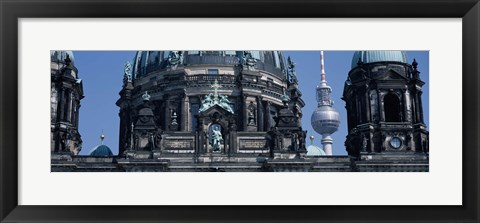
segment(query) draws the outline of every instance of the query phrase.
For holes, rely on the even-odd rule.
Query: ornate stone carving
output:
[[[242,64],[241,64],[244,69],[252,71],[255,71],[256,61],[255,57],[254,59],[250,51],[243,51]]]
[[[297,82],[296,71],[296,65],[290,57],[290,55],[287,60],[288,65],[287,68],[288,80],[291,82],[295,83]]]
[[[124,66],[124,71],[123,86],[125,87],[127,84],[132,82],[132,80],[131,65],[129,61],[127,61]]]
[[[252,126],[256,126],[256,115],[255,117],[256,110],[254,105],[253,102],[250,102],[250,105],[248,106],[247,113],[247,117],[248,121],[247,125]]]
[[[168,57],[168,64],[172,69],[176,69],[178,65],[183,64],[183,51],[170,51],[170,53]]]
[[[219,94],[217,92],[219,87],[221,87],[222,86],[218,84],[218,82],[216,78],[214,84],[210,87],[214,88],[214,93],[209,94],[204,96],[201,107],[198,112],[204,112],[215,105],[217,105],[221,107],[231,113],[234,114],[234,112],[231,106],[230,107],[230,102],[227,97],[227,96]]]
[[[212,151],[215,152],[219,152],[222,150],[223,146],[223,139],[221,131],[221,126],[217,124],[213,124],[211,127],[210,136],[210,144],[212,147]]]

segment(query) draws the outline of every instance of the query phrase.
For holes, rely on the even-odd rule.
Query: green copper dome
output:
[[[364,63],[368,63],[381,62],[385,61],[388,62],[397,62],[408,63],[406,51],[390,51],[384,50],[386,51],[356,51],[353,56],[352,61],[351,67],[352,69],[356,67],[357,67],[357,63],[360,61]]]
[[[89,152],[90,157],[91,156],[113,156],[113,154],[109,147],[105,145],[99,145],[95,147]]]
[[[249,52],[251,56],[256,62],[256,68],[260,70],[264,70],[281,77],[285,76],[287,67],[283,54],[281,51],[137,51],[137,53],[133,60],[132,73],[134,79],[140,77],[148,75],[167,68],[169,64],[175,63],[173,64],[189,67],[201,65],[207,65],[236,66],[241,62],[245,52]]]
[[[319,147],[318,147],[314,145],[311,145],[306,148],[307,152],[306,156],[323,156],[327,155],[324,150]]]

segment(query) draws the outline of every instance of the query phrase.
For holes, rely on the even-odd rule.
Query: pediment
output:
[[[212,115],[216,113],[218,113],[222,115],[231,115],[232,113],[228,111],[224,108],[217,104],[214,104],[206,110],[200,113],[200,114],[204,116],[208,116]]]
[[[383,80],[405,80],[406,78],[394,70],[390,69],[391,70],[386,71],[383,75],[379,76],[378,79]]]

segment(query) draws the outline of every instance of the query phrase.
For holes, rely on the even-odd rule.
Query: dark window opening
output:
[[[384,103],[385,121],[388,122],[400,122],[400,110],[401,112],[400,105],[400,101],[398,97],[394,94],[392,93],[388,93],[384,98]]]
[[[191,106],[191,120],[192,132],[195,132],[197,128],[197,119],[196,117],[199,113],[200,104],[196,103],[192,103]]]

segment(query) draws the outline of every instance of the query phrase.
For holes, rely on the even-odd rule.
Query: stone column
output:
[[[356,105],[357,119],[357,126],[362,123],[363,123],[362,101],[361,102],[360,94],[355,94]]]
[[[170,123],[169,118],[171,113],[170,112],[170,101],[168,100],[171,100],[167,97],[165,100],[164,105],[165,106],[164,109],[164,123],[165,127],[164,125],[165,130],[169,131],[170,130],[169,125],[170,127]]]
[[[370,122],[371,120],[371,113],[370,108],[371,108],[370,104],[369,95],[368,86],[366,86],[365,89],[365,106],[364,104],[365,112],[365,122]]]
[[[385,117],[384,108],[383,97],[380,91],[378,90],[377,90],[378,106],[380,122],[385,122]]]
[[[369,126],[369,137],[368,135],[369,139],[369,145],[367,149],[368,152],[375,152],[375,145],[373,141],[373,138],[374,130],[373,126]]]
[[[416,115],[415,119],[415,123],[417,123],[421,122],[420,113],[419,95],[419,94],[417,90],[415,90],[415,96],[414,94],[415,102],[415,117]]]
[[[407,122],[411,122],[412,120],[412,113],[411,109],[412,110],[410,94],[408,89],[406,89],[405,92],[404,97],[405,95],[405,100],[406,116],[406,120]]]
[[[78,110],[77,115],[76,122],[77,120],[76,126],[79,127],[79,120],[80,114],[79,116],[81,105],[79,100],[78,107],[77,112]]]
[[[243,131],[246,131],[247,129],[248,120],[247,115],[247,108],[248,110],[247,105],[248,107],[247,102],[247,96],[245,95],[243,95],[243,99],[242,103],[243,107],[242,111],[243,115],[243,120],[242,118],[243,124]]]
[[[272,126],[274,126],[275,123],[271,123],[271,119],[270,108],[271,102],[269,101],[267,101],[265,105],[265,109],[264,114],[265,114],[264,118],[265,122],[265,126],[264,126],[267,131],[269,131]]]
[[[118,148],[119,146],[119,154],[120,156],[125,149],[126,149],[125,147],[126,143],[125,142],[129,139],[125,136],[127,135],[126,133],[127,129],[125,129],[125,118],[124,109],[121,109],[119,113],[120,120],[119,133],[119,143]]]
[[[180,119],[181,125],[180,130],[183,131],[187,131],[189,123],[188,120],[188,110],[189,98],[184,94],[181,100],[181,121]]]
[[[263,104],[262,100],[260,96],[258,96],[256,97],[257,107],[257,115],[256,119],[257,127],[257,131],[264,131],[263,118]]]
[[[65,88],[62,86],[60,89],[60,91],[58,103],[58,108],[60,108],[56,110],[58,110],[57,118],[56,122],[59,122],[63,120],[65,107],[64,99],[65,95]]]
[[[421,97],[423,92],[421,91],[418,92],[418,97],[419,115],[420,115],[419,119],[421,123],[424,123],[423,110],[422,101]]]
[[[73,93],[71,90],[68,95],[67,106],[68,104],[67,115],[67,122],[72,123],[72,114],[73,98]]]

